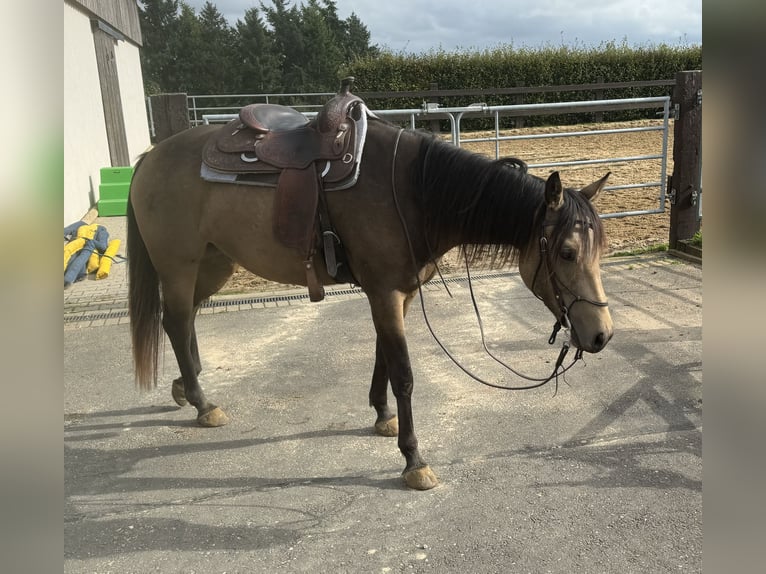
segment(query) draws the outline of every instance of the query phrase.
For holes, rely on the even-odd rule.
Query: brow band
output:
[[[575,226],[578,225],[589,228],[589,229],[593,229],[593,225],[592,222],[588,221],[580,220],[576,220],[575,222]],[[543,227],[551,227],[555,226],[558,222],[543,222]]]

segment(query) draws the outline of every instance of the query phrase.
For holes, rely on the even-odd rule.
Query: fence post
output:
[[[440,133],[440,120],[430,120],[430,131],[437,134]],[[434,92],[438,90],[438,82],[431,82],[428,90]],[[434,95],[428,97],[428,103],[439,103],[439,97]]]
[[[154,125],[155,134],[153,139],[153,143],[157,143],[175,134],[185,130],[190,127],[187,102],[187,94],[183,93],[170,93],[150,96]]]
[[[603,123],[604,119],[604,115],[603,111],[599,111],[594,113],[594,123]],[[596,89],[594,95],[594,100],[600,100],[604,99],[604,89]],[[605,79],[602,75],[597,78],[597,84],[605,84]]]
[[[669,249],[682,250],[681,241],[690,239],[699,229],[700,225],[697,215],[698,211],[697,204],[701,187],[700,175],[702,123],[702,72],[698,70],[678,72],[672,100],[676,111],[674,130],[673,155],[674,168],[670,183],[670,193],[671,205],[670,218]]]
[[[519,128],[523,128],[525,125],[525,120],[523,116],[513,118],[514,122],[514,127]],[[515,96],[514,101],[515,105],[521,105],[525,103],[525,95],[522,93],[520,93]],[[516,81],[514,85],[518,88],[524,87],[524,82],[520,81]]]

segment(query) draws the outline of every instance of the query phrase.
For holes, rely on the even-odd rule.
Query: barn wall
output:
[[[110,157],[92,31],[89,17],[65,2],[64,10],[64,226],[81,218],[98,199],[99,169],[110,165]]]
[[[115,51],[120,79],[120,86],[122,94],[122,103],[130,164],[134,164],[138,156],[146,150],[150,144],[150,138],[139,51],[137,47],[126,42],[118,42]]]
[[[142,45],[142,37],[140,27],[140,21],[136,7],[136,0],[68,0],[81,6],[84,10],[90,12],[120,32],[137,45]]]
[[[128,148],[127,163],[134,164],[137,158],[150,144],[139,52],[140,30],[137,26],[137,12],[133,0],[110,2],[95,2],[64,0],[64,224],[67,225],[83,217],[91,207],[96,206],[99,198],[100,168],[112,166],[109,136],[107,131],[92,20],[110,18],[104,23],[123,36],[115,41],[114,56],[118,77],[113,85],[120,90],[108,104],[120,103],[117,116],[121,116]],[[124,143],[111,141],[113,150]]]

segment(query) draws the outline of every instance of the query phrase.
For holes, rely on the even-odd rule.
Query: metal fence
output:
[[[271,103],[287,105],[303,112],[309,113],[319,111],[325,102],[337,94],[333,92],[318,92],[314,93],[252,94],[202,95],[187,95],[187,103],[189,115],[189,122],[192,127],[205,123],[205,117],[235,113],[242,107],[241,102],[254,103]],[[316,103],[306,103],[312,100]]]
[[[601,213],[602,219],[664,213],[666,209],[668,148],[671,101],[669,96],[661,97],[550,103],[491,106],[476,104],[465,107],[441,107],[436,104],[428,104],[416,109],[373,110],[374,114],[417,130],[421,123],[437,120],[449,120],[451,142],[458,146],[481,142],[495,142],[495,158],[500,158],[500,143],[510,141],[575,137],[597,137],[609,134],[625,134],[641,132],[661,132],[661,144],[655,153],[637,156],[596,158],[533,164],[529,164],[530,168],[566,167],[654,161],[660,160],[659,178],[606,187],[604,191],[611,191],[647,188],[658,188],[657,206],[651,208],[629,211]],[[655,125],[610,129],[598,129],[586,131],[559,131],[555,133],[534,133],[534,128],[528,128],[529,133],[518,135],[502,135],[501,119],[540,115],[569,114],[587,114],[635,109],[656,109],[659,116]],[[494,135],[470,138],[470,132],[463,130],[463,121],[472,118],[490,118],[494,123]],[[238,116],[232,113],[200,114],[200,123],[207,124],[228,122]],[[303,107],[303,114],[312,119],[317,112]],[[326,94],[313,94],[320,97]]]

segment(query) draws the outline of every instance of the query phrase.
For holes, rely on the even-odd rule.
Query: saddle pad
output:
[[[248,173],[240,174],[236,173],[219,171],[212,168],[203,162],[200,169],[200,177],[206,181],[213,183],[219,183],[245,185],[277,188],[281,171],[273,173]],[[334,182],[329,182],[323,179],[323,189],[326,191],[333,191],[347,189],[355,185],[359,174],[359,165],[357,164],[352,172],[345,178],[341,178]],[[317,168],[318,176],[321,179],[322,170]]]

